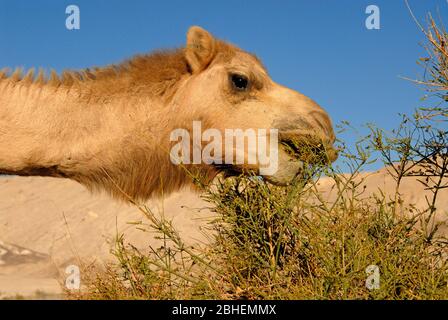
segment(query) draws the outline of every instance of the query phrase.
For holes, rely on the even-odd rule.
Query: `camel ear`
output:
[[[187,41],[185,55],[186,53],[186,58],[194,74],[205,69],[213,59],[215,55],[216,41],[210,33],[198,26],[194,26],[189,29],[187,36]]]

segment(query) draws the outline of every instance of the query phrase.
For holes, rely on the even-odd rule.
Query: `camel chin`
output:
[[[301,161],[288,155],[287,153],[280,149],[279,151],[278,166],[277,170],[273,174],[267,175],[260,174],[261,177],[266,181],[274,185],[281,186],[287,186],[291,184],[295,179],[300,178],[304,172],[304,163]],[[258,175],[259,173],[259,169],[251,168],[253,169],[243,169],[239,166],[231,165],[224,165],[219,166],[214,166],[223,173],[225,178],[229,178],[241,175],[243,173],[248,176]],[[307,179],[304,175],[302,179]]]
[[[274,174],[270,175],[262,175],[265,180],[272,184],[279,186],[286,186],[291,184],[295,179],[300,178],[304,170],[304,163],[301,161],[288,155],[287,153],[280,149],[279,152],[278,164],[278,168]]]

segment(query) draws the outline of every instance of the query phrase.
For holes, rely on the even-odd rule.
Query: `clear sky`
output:
[[[190,25],[199,25],[207,29],[216,36],[232,42],[249,51],[256,53],[263,61],[274,80],[313,98],[328,111],[336,123],[346,119],[356,126],[370,122],[389,129],[399,122],[398,113],[409,112],[422,104],[423,91],[399,76],[414,78],[422,74],[422,70],[415,62],[426,53],[421,45],[424,38],[411,17],[403,0],[329,0],[227,1],[195,0],[188,1],[98,0],[41,0],[37,1],[21,0],[0,0],[0,67],[35,67],[54,68],[58,71],[119,62],[137,53],[149,52],[154,49],[176,47],[184,45],[186,31]],[[430,12],[448,21],[448,2],[444,0],[409,0],[410,4],[418,19],[424,22],[425,15]],[[67,30],[65,8],[72,3],[79,6],[81,14],[81,30]],[[365,27],[366,7],[373,4],[380,8],[380,30],[369,30]],[[346,137],[349,144],[353,142],[354,137]]]

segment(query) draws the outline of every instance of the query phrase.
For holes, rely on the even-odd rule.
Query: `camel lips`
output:
[[[267,129],[225,129],[223,134],[220,129],[210,128],[202,132],[201,121],[193,121],[193,129],[192,138],[188,129],[180,128],[172,131],[170,137],[170,142],[178,142],[171,148],[170,155],[171,162],[176,165],[183,164],[248,165],[258,165],[260,175],[272,175],[276,173],[278,168],[278,129],[269,129],[269,134]]]
[[[309,141],[304,139],[288,139],[286,140],[280,141],[286,153],[293,158],[297,159],[309,164],[327,164],[333,162],[337,157],[337,150],[331,147],[329,147],[319,139],[309,139]]]

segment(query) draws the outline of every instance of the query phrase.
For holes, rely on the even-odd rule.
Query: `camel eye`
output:
[[[234,74],[231,75],[231,80],[234,87],[236,89],[240,91],[243,91],[247,89],[249,84],[249,82],[248,78],[242,75]]]

